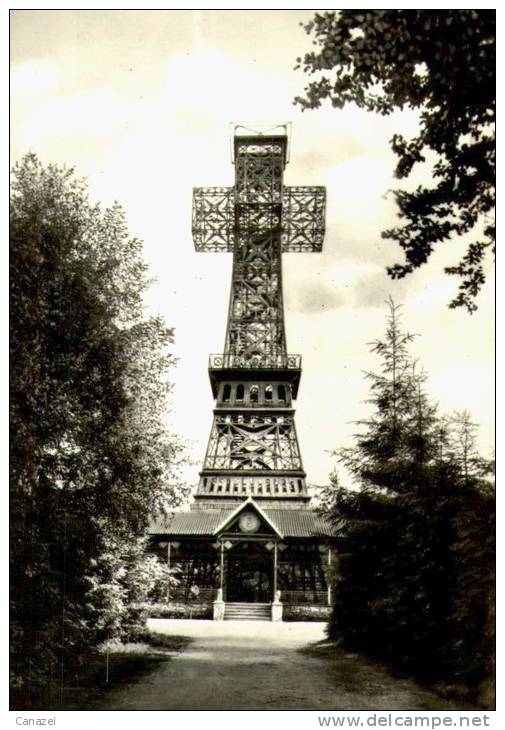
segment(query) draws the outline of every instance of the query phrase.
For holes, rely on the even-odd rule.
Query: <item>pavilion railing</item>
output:
[[[296,606],[307,605],[313,605],[328,606],[328,591],[299,590],[289,591],[281,590],[280,600],[283,604]],[[176,587],[170,591],[170,600],[188,603],[210,603],[217,599],[217,588],[199,588],[198,592],[189,590],[186,588]]]
[[[170,600],[184,602],[205,603],[215,601],[217,594],[217,588],[199,588],[198,591],[191,591],[191,589],[177,587],[170,590]]]
[[[281,591],[280,599],[283,604],[288,605],[324,605],[324,606],[328,605],[328,591],[309,591],[297,590],[295,591]]]

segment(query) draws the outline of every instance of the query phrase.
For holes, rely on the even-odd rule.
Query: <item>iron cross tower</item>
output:
[[[209,356],[209,376],[216,405],[211,433],[196,496],[197,507],[222,506],[251,497],[266,505],[299,506],[309,500],[295,427],[293,401],[297,396],[301,372],[301,356],[287,354],[282,293],[282,252],[316,252],[321,250],[324,235],[325,189],[321,187],[287,187],[283,185],[283,172],[288,159],[287,125],[280,125],[263,134],[235,126],[233,140],[233,159],[235,167],[235,185],[231,188],[196,188],[193,192],[193,234],[196,251],[233,252],[233,270],[224,353]]]

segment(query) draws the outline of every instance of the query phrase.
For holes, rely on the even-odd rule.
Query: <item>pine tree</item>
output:
[[[385,338],[372,343],[372,351],[380,357],[381,370],[369,373],[371,416],[361,421],[353,445],[335,452],[354,480],[354,489],[335,488],[330,516],[335,523],[344,523],[340,570],[335,589],[335,603],[329,626],[329,634],[430,680],[477,682],[485,673],[485,661],[489,654],[489,620],[485,615],[492,575],[492,548],[489,530],[492,520],[486,488],[466,478],[472,450],[467,416],[456,437],[453,432],[454,421],[441,420],[425,391],[426,376],[407,353],[412,336],[402,332],[399,310],[390,299],[388,325]],[[466,521],[472,510],[478,510],[475,525],[470,529]],[[469,588],[469,583],[480,569],[486,574]],[[454,444],[463,444],[460,456],[455,458]]]

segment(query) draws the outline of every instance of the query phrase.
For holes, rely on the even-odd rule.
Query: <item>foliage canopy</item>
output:
[[[129,237],[123,212],[117,204],[105,210],[89,202],[86,187],[70,170],[44,165],[31,153],[14,166],[11,186],[10,243],[11,316],[10,321],[10,396],[11,441],[10,460],[12,647],[13,683],[27,691],[56,682],[71,656],[73,661],[102,640],[129,632],[133,621],[128,603],[135,562],[141,559],[140,545],[149,520],[155,513],[166,512],[182,498],[178,470],[183,458],[183,447],[165,426],[168,391],[167,369],[175,362],[167,350],[173,334],[158,317],[144,317],[142,297],[148,283],[139,240]]]
[[[383,237],[393,240],[403,249],[405,260],[388,268],[391,278],[401,278],[426,262],[436,245],[457,236],[464,236],[468,243],[466,252],[458,264],[445,269],[446,273],[461,277],[459,290],[450,307],[464,306],[471,312],[476,309],[475,299],[485,280],[484,265],[487,252],[494,249],[495,121],[495,12],[491,10],[346,10],[318,14],[304,27],[318,49],[298,59],[298,67],[318,77],[305,88],[305,95],[294,100],[305,109],[315,109],[327,98],[337,109],[351,102],[366,110],[384,115],[407,108],[420,110],[419,133],[409,141],[399,134],[392,136],[391,145],[398,159],[395,172],[397,178],[408,178],[415,165],[426,161],[432,165],[433,185],[419,186],[413,191],[395,190],[395,197],[401,224],[382,233]]]

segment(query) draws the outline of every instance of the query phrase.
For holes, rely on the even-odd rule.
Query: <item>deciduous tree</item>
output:
[[[89,201],[85,185],[69,171],[52,165],[44,167],[34,154],[27,155],[13,168],[10,223],[11,343],[11,547],[12,669],[14,682],[26,691],[59,682],[69,659],[76,662],[86,649],[107,636],[121,634],[128,619],[127,590],[121,578],[131,570],[131,548],[143,535],[151,516],[172,509],[182,496],[179,467],[184,455],[181,443],[167,428],[165,417],[170,386],[166,370],[175,364],[168,350],[174,334],[158,317],[145,317],[142,298],[148,283],[139,241],[128,235],[123,211],[117,204],[105,210]]]
[[[318,48],[298,59],[298,66],[315,77],[296,101],[303,109],[319,107],[326,98],[338,109],[351,102],[371,112],[384,115],[407,108],[419,110],[419,131],[411,140],[395,133],[390,144],[398,159],[395,172],[397,178],[408,178],[416,164],[426,162],[431,165],[433,183],[419,186],[413,190],[397,189],[395,194],[401,225],[382,232],[383,237],[393,240],[403,249],[405,260],[388,268],[391,278],[401,278],[426,262],[437,245],[462,236],[467,243],[466,252],[458,264],[445,268],[446,273],[460,276],[459,292],[449,306],[464,306],[471,312],[476,309],[476,298],[485,280],[484,262],[488,251],[494,250],[495,106],[495,10],[346,10],[318,14],[304,27]]]

